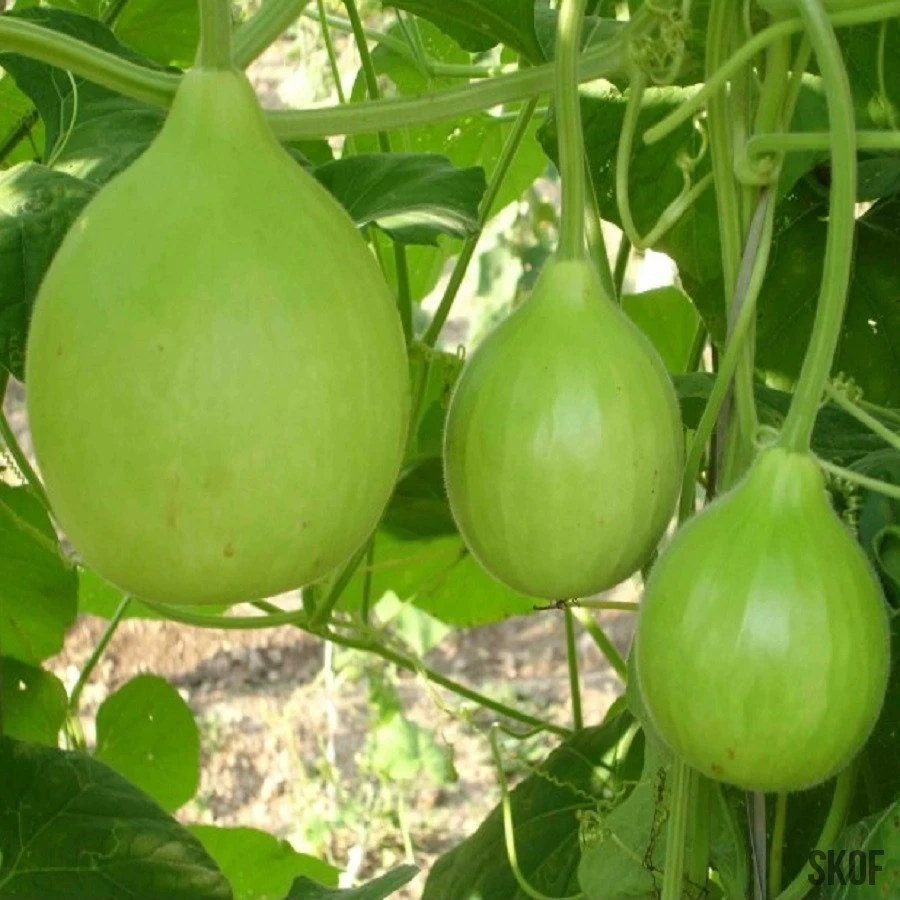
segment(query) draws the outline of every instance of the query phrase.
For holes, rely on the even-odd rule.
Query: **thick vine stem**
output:
[[[230,0],[199,0],[200,22],[200,37],[195,64],[199,68],[209,70],[227,70],[232,68],[232,25]]]
[[[677,757],[673,764],[673,780],[666,840],[666,857],[661,896],[661,900],[681,900],[685,867],[685,854],[689,812],[693,803],[696,789],[696,772],[683,760]]]
[[[838,42],[821,0],[796,0],[822,76],[828,109],[831,140],[831,189],[824,266],[817,311],[809,346],[782,433],[782,445],[790,450],[803,451],[808,449],[821,398],[828,379],[840,336],[852,271],[857,183],[855,116],[852,93]]]
[[[548,63],[479,82],[441,90],[428,95],[313,110],[269,113],[268,118],[277,135],[284,140],[293,140],[377,131],[388,120],[393,128],[404,128],[454,118],[496,106],[522,101],[553,91],[555,72],[554,63]],[[579,82],[626,74],[627,42],[652,28],[653,14],[642,7],[628,25],[611,40],[582,54],[578,70]]]
[[[4,17],[0,17],[0,51],[21,54],[29,58],[70,71],[95,83],[138,100],[159,106],[169,106],[181,77],[146,68],[89,45],[77,39],[29,22]]]
[[[777,793],[774,825],[772,830],[771,845],[768,868],[768,888],[770,896],[776,898],[781,892],[782,881],[783,849],[785,837],[787,814],[788,796],[785,792]]]
[[[285,30],[302,14],[311,0],[266,0],[261,7],[248,21],[235,31],[233,45],[234,64],[241,68],[246,68],[280,37]]]
[[[311,110],[270,112],[266,115],[277,136],[286,141],[375,132],[389,121],[392,128],[403,128],[436,122],[531,98],[551,91],[554,83],[554,65],[548,63],[541,66],[522,70],[485,80],[477,84],[466,84],[422,96],[376,101]],[[0,17],[0,52],[13,52],[64,69],[133,99],[164,107],[170,105],[180,80],[180,76],[145,68],[72,38],[34,24]],[[582,82],[624,74],[627,42],[652,27],[654,16],[642,8],[625,28],[609,41],[583,54],[577,76]],[[246,53],[240,31],[235,40],[238,53]]]
[[[556,68],[554,94],[558,127],[559,167],[562,183],[561,222],[558,257],[565,260],[581,260],[585,258],[585,233],[584,220],[586,195],[584,161],[584,144],[578,87],[578,58],[586,0],[562,0],[559,12],[556,43]]]
[[[752,158],[777,153],[818,151],[828,151],[831,146],[831,135],[826,132],[800,132],[790,134],[768,133],[757,134],[748,139],[746,147],[748,156]],[[869,130],[857,132],[856,138],[858,150],[875,151],[900,151],[900,131],[881,131]]]
[[[740,312],[733,326],[726,350],[720,362],[715,382],[694,436],[686,460],[679,510],[679,521],[684,521],[695,512],[695,488],[705,448],[712,435],[732,378],[743,353],[746,338],[756,316],[756,304],[765,276],[771,247],[776,199],[771,189],[764,189],[757,212],[753,221],[744,254],[735,295],[739,304]]]

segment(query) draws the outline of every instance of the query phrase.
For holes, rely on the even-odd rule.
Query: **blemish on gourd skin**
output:
[[[167,506],[166,517],[166,523],[169,528],[176,529],[178,524],[178,511],[177,504],[174,500],[170,500]]]
[[[233,558],[235,554],[235,550],[233,544],[230,542],[225,545],[223,552],[224,557],[229,558]]]
[[[731,762],[735,759],[736,754],[734,749],[730,747],[725,749],[726,755]]]

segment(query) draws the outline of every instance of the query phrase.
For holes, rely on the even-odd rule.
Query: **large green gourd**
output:
[[[408,413],[408,375],[403,337],[390,290],[343,208],[277,143],[242,72],[197,70],[184,77],[163,130],[145,154],[99,193],[72,227],[45,277],[34,309],[27,354],[28,410],[36,454],[56,516],[85,562],[127,593],[175,604],[224,604],[272,595],[319,579],[351,555],[374,528],[388,500],[401,461]]]
[[[889,672],[889,628],[882,590],[863,552],[831,508],[819,467],[809,455],[772,447],[761,454],[744,480],[682,528],[656,563],[642,601],[635,641],[636,667],[643,698],[654,725],[673,750],[703,774],[754,791],[793,791],[819,784],[844,766],[866,741],[882,706]]]
[[[683,444],[679,406],[670,380],[654,348],[606,294],[591,262],[554,259],[546,264],[529,298],[484,341],[464,370],[451,401],[445,437],[446,484],[453,514],[469,549],[490,573],[513,589],[540,598],[563,599],[601,592],[628,577],[648,558],[670,520],[680,484]]]

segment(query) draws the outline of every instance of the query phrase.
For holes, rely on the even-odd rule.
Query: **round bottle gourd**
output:
[[[275,594],[319,579],[351,555],[374,528],[388,500],[402,457],[408,413],[408,373],[403,336],[392,295],[369,251],[340,205],[278,144],[243,73],[196,69],[184,76],[162,131],[144,154],[94,198],[71,228],[47,272],[36,300],[27,350],[27,403],[35,450],[54,512],[85,563],[129,594],[175,604],[226,604]]]
[[[882,590],[863,552],[832,509],[819,468],[811,456],[772,447],[762,452],[743,481],[678,531],[654,567],[641,604],[635,640],[636,666],[642,696],[655,727],[672,749],[703,774],[754,791],[797,791],[820,783],[841,769],[863,746],[881,710],[889,671],[889,628]]]
[[[466,366],[451,399],[445,435],[445,477],[452,512],[466,544],[488,572],[513,589],[538,598],[559,599],[588,595],[611,587],[632,574],[650,555],[671,517],[681,477],[683,440],[678,402],[664,366],[651,344],[608,297],[591,262],[553,259],[545,265],[529,298],[486,338]]]

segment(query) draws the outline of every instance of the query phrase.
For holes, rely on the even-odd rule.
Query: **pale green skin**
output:
[[[46,275],[34,310],[27,355],[28,412],[38,461],[55,514],[85,563],[123,590],[146,599],[177,604],[228,604],[280,593],[320,579],[352,554],[375,528],[395,482],[403,452],[409,405],[408,370],[403,335],[390,289],[343,208],[277,144],[243,73],[198,71],[185,75],[162,133],[141,158],[100,192],[73,226]]]
[[[641,605],[635,641],[636,669],[643,698],[654,725],[671,748],[704,775],[754,791],[796,791],[821,783],[842,768],[861,748],[873,728],[883,702],[889,671],[889,625],[881,588],[863,552],[831,508],[819,468],[810,456],[774,448],[763,452],[745,479],[681,529],[655,565]]]
[[[589,262],[551,261],[543,270],[530,298],[488,337],[466,366],[451,400],[445,438],[446,485],[453,514],[468,547],[488,572],[515,590],[534,597],[556,600],[588,595],[607,589],[633,574],[650,555],[671,518],[682,474],[683,441],[680,414],[672,383],[652,345],[606,295],[595,269]]]

